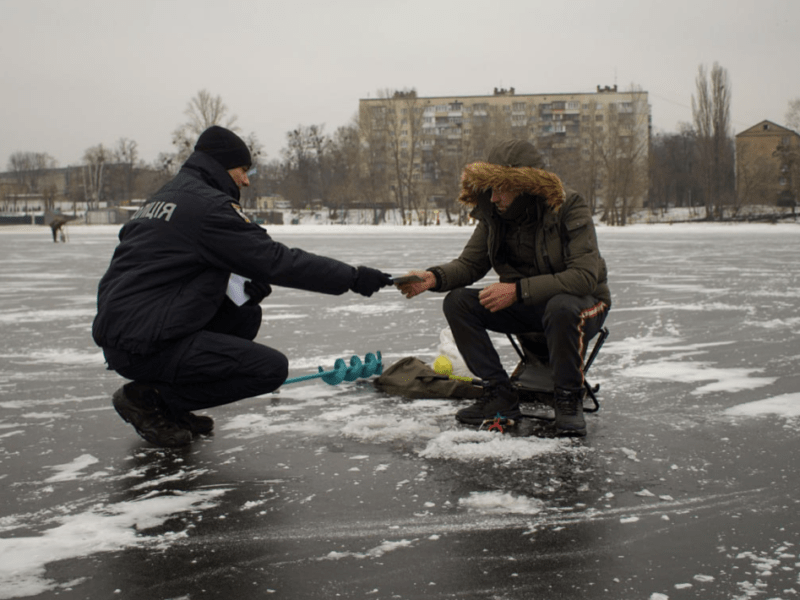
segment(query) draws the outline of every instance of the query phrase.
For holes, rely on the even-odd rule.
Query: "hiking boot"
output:
[[[214,422],[212,418],[205,416],[199,416],[187,411],[185,411],[174,417],[172,420],[181,427],[189,431],[194,435],[206,435],[212,433],[214,426]]]
[[[517,392],[509,383],[498,384],[485,386],[483,396],[472,405],[458,411],[455,416],[458,421],[468,424],[481,425],[484,421],[500,417],[515,419],[521,417]]]
[[[583,411],[583,402],[585,394],[585,389],[569,391],[556,389],[554,396],[555,420],[554,424],[557,434],[564,436],[576,436],[581,437],[586,436],[587,432]]]
[[[166,447],[176,447],[186,445],[192,441],[192,433],[171,420],[156,389],[151,386],[135,382],[131,382],[123,386],[114,393],[112,398],[113,406],[122,419],[131,424],[139,435],[148,442],[157,446]]]

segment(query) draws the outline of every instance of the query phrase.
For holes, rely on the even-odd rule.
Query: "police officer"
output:
[[[116,411],[147,441],[158,446],[182,446],[192,441],[193,435],[211,433],[214,420],[191,412],[274,391],[285,381],[288,373],[288,359],[278,350],[253,342],[261,322],[260,301],[271,292],[271,284],[336,295],[350,290],[368,297],[392,281],[389,275],[365,266],[354,267],[340,261],[286,246],[272,239],[263,228],[250,222],[239,207],[240,189],[249,185],[250,152],[242,139],[224,127],[212,126],[201,134],[192,153],[175,178],[158,191],[120,230],[119,241],[108,268],[99,285],[97,311],[92,330],[94,340],[103,350],[109,368],[131,381],[115,392],[112,399]]]

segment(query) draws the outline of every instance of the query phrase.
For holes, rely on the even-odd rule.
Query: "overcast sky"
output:
[[[379,90],[415,88],[420,96],[491,95],[495,87],[514,87],[517,94],[591,92],[599,85],[638,86],[648,92],[655,132],[676,132],[680,122],[689,122],[698,66],[719,63],[730,75],[734,134],[766,119],[783,124],[789,101],[800,96],[800,0],[477,0],[286,0],[0,0],[0,82],[0,170],[5,170],[11,153],[18,151],[46,152],[62,166],[79,163],[86,149],[101,143],[113,147],[121,137],[137,141],[140,158],[150,163],[161,152],[172,152],[170,133],[184,121],[187,103],[202,89],[222,97],[243,133],[255,132],[269,159],[279,158],[288,131],[298,125],[324,124],[328,133],[352,121],[361,98],[376,97]]]

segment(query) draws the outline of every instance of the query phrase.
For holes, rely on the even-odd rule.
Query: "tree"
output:
[[[384,134],[384,147],[387,153],[392,182],[391,189],[402,219],[404,223],[411,223],[411,211],[415,210],[423,223],[427,214],[422,212],[426,199],[420,198],[421,142],[422,109],[418,105],[417,94],[415,89],[399,91],[383,90],[378,95],[385,100],[380,126]]]
[[[24,191],[26,193],[35,193],[40,192],[39,185],[42,176],[46,170],[55,168],[58,164],[49,154],[37,152],[14,152],[10,157],[8,163],[8,171],[14,174],[14,178]]]
[[[106,166],[112,159],[112,153],[101,144],[97,146],[91,147],[85,151],[83,159],[84,164],[81,172],[84,195],[84,200],[87,205],[87,209],[99,208],[99,205],[103,198],[105,182],[104,178]]]
[[[317,125],[305,126],[300,125],[294,130],[287,132],[287,147],[282,150],[286,165],[286,177],[283,183],[284,195],[292,201],[295,208],[304,208],[310,206],[313,200],[320,199],[324,201],[327,194],[327,185],[329,177],[326,164],[327,160],[326,154],[330,144],[330,139],[324,133],[324,125]]]
[[[684,123],[679,126],[679,133],[668,133],[657,135],[653,138],[650,151],[650,191],[650,209],[666,211],[671,207],[692,207],[695,199],[699,198],[694,172],[696,137],[691,124]]]
[[[780,199],[783,202],[791,202],[793,207],[800,195],[800,146],[789,143],[780,143],[772,155],[778,159],[781,176],[786,182],[785,196]]]
[[[796,98],[789,101],[788,109],[785,116],[786,122],[786,126],[800,133],[800,98]]]
[[[388,158],[386,152],[386,134],[383,128],[383,113],[387,107],[381,106],[371,106],[369,112],[363,111],[357,115],[355,125],[358,130],[358,168],[356,176],[358,183],[358,190],[363,203],[374,206],[390,204],[389,195]]]
[[[130,200],[134,193],[138,163],[138,145],[135,141],[124,138],[120,138],[115,146],[111,151],[111,159],[116,163],[118,168],[113,171],[111,184],[118,192],[120,197],[125,200]]]
[[[733,144],[730,133],[730,112],[731,90],[727,70],[721,67],[715,61],[709,77],[704,66],[699,66],[696,80],[697,96],[692,95],[692,109],[697,141],[697,163],[707,218],[721,218],[725,204],[733,205],[734,177],[734,167]]]
[[[234,125],[237,119],[236,115],[227,116],[229,110],[219,95],[215,96],[203,88],[189,102],[184,112],[188,119],[174,130],[172,136],[172,143],[177,149],[177,155],[176,162],[181,165],[192,152],[195,142],[201,133],[213,125],[219,125],[236,132],[239,128]]]
[[[607,104],[596,103],[585,114],[586,120],[582,122],[581,135],[584,140],[581,171],[577,179],[588,196],[590,206],[594,205],[598,198],[602,200],[602,220],[610,225],[625,225],[636,198],[644,196],[648,187],[649,124],[645,93],[633,84],[628,97],[629,101]]]
[[[175,155],[171,157],[167,156],[159,159],[159,163],[174,172],[189,156],[192,152],[197,139],[202,132],[213,125],[219,125],[238,133],[240,129],[235,124],[238,117],[234,115],[229,115],[229,109],[220,96],[214,96],[204,89],[189,101],[184,112],[188,120],[173,130],[172,141],[177,150]],[[254,164],[257,157],[261,155],[263,147],[258,141],[254,133],[242,138],[248,144]]]

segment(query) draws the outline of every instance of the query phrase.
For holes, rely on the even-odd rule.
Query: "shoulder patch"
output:
[[[232,202],[233,203],[230,203],[232,207],[237,213],[245,222],[249,223],[251,222],[247,216],[244,213],[240,205],[237,204]]]

